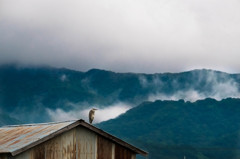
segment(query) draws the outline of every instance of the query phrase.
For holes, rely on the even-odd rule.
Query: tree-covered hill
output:
[[[21,124],[21,122],[20,121],[13,118],[5,114],[0,113],[0,126],[9,125],[14,125]]]
[[[124,114],[115,119],[110,120],[99,124],[99,127],[117,136],[119,136],[149,151],[150,153],[150,159],[167,158],[174,159],[186,157],[186,158],[207,159],[223,159],[240,158],[240,114],[240,99],[235,99],[230,98],[219,101],[212,99],[207,99],[194,102],[184,102],[183,100],[175,101],[165,101],[145,102],[138,106],[128,111]]]
[[[240,74],[228,74],[223,72],[208,70],[195,70],[186,72],[178,73],[139,74],[131,73],[117,73],[109,71],[94,69],[85,72],[81,72],[62,68],[62,69],[47,67],[25,67],[17,65],[2,65],[0,68],[0,109],[4,112],[13,116],[17,114],[16,118],[26,122],[44,122],[50,120],[45,108],[53,110],[60,109],[66,111],[77,109],[84,109],[96,104],[99,107],[105,107],[118,102],[122,102],[132,106],[136,106],[144,101],[153,101],[157,99],[172,99],[174,100],[183,99],[192,101],[209,97],[220,99],[230,97],[240,97]],[[29,114],[27,117],[25,113]]]

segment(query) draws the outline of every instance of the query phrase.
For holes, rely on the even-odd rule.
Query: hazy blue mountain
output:
[[[14,125],[21,124],[21,122],[20,121],[9,116],[5,114],[1,114],[0,112],[0,126],[9,125]]]
[[[117,73],[109,71],[94,69],[84,72],[75,71],[64,68],[60,69],[48,67],[23,67],[16,65],[2,65],[0,68],[0,109],[10,115],[18,115],[15,117],[22,121],[33,122],[42,122],[50,120],[45,108],[55,109],[60,108],[65,111],[76,109],[76,107],[86,108],[92,105],[96,105],[103,107],[119,102],[123,102],[134,106],[146,101],[153,101],[157,99],[172,99],[176,100],[181,99],[193,101],[197,99],[202,99],[209,97],[220,99],[228,97],[240,97],[239,88],[240,74],[229,74],[217,71],[207,70],[196,70],[179,73],[140,74],[130,73]]]
[[[183,100],[175,101],[165,101],[145,102],[134,108],[128,111],[124,114],[115,119],[100,123],[97,126],[115,135],[123,138],[130,142],[142,147],[150,152],[150,159],[167,158],[172,159],[183,158],[185,156],[192,159],[225,159],[240,158],[240,111],[240,99],[232,99],[230,98],[219,101],[207,98],[209,99],[201,100],[194,102],[184,102]]]

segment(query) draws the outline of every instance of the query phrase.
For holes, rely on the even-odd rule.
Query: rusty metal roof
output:
[[[53,123],[31,124],[10,126],[0,127],[0,154],[3,153],[10,153],[14,156],[29,149],[56,136],[57,135],[62,133],[75,127],[80,125],[92,131],[109,139],[110,140],[130,149],[135,152],[142,155],[146,156],[147,152],[137,148],[118,138],[109,134],[106,132],[87,123],[83,120],[73,120],[75,121],[70,121]]]
[[[12,153],[35,142],[49,135],[54,133],[59,130],[71,124],[76,121],[70,121],[66,122],[53,123],[41,124],[37,124],[21,125],[11,126],[1,127],[0,130],[0,153]]]

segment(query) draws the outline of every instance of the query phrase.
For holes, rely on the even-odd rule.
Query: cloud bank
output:
[[[66,67],[85,71],[91,68],[98,68],[124,72],[148,72],[146,73],[171,71],[176,72],[188,69],[198,68],[202,67],[227,71],[231,71],[240,72],[239,54],[240,48],[239,42],[240,40],[240,2],[237,0],[224,0],[220,1],[212,0],[184,0],[180,1],[176,0],[118,0],[114,1],[108,0],[99,1],[89,0],[73,0],[69,1],[65,0],[0,0],[0,63],[15,62],[30,64],[45,64],[60,67]]]
[[[188,80],[192,80],[191,81],[189,86],[189,81],[185,81],[186,86],[188,87],[180,89],[183,85],[183,84],[178,82],[175,78],[171,84],[174,90],[175,89],[173,93],[169,94],[164,93],[163,94],[162,89],[166,83],[159,78],[158,76],[154,77],[152,81],[150,82],[145,78],[142,75],[139,79],[140,82],[143,88],[153,88],[153,92],[148,95],[148,100],[150,101],[161,100],[176,100],[183,99],[186,101],[191,101],[193,102],[197,100],[208,98],[213,98],[217,100],[220,100],[231,97],[232,98],[240,98],[240,91],[238,82],[227,74],[223,73],[216,73],[218,72],[208,70],[207,72],[205,71],[198,72],[200,71],[192,72],[193,76],[192,78],[188,78]]]
[[[48,108],[46,110],[52,121],[62,121],[73,120],[82,119],[88,122],[88,114],[91,109],[92,108],[82,109],[84,110],[73,109],[69,111],[65,111],[61,109],[52,110]],[[98,109],[95,113],[94,123],[98,123],[104,121],[115,118],[121,114],[124,113],[132,107],[123,103],[118,103],[116,104],[102,108],[99,108],[95,107]]]

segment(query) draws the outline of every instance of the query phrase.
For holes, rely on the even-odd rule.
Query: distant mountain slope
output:
[[[20,121],[10,117],[8,115],[4,114],[1,114],[0,112],[0,126],[9,125],[14,125],[21,124],[21,122]]]
[[[240,158],[239,154],[240,144],[240,99],[233,99],[229,98],[221,101],[217,101],[213,99],[200,100],[192,103],[190,102],[184,102],[183,100],[177,101],[164,101],[146,102],[128,111],[124,114],[115,119],[110,120],[99,124],[99,127],[115,135],[123,138],[146,149],[150,152],[150,159],[165,158],[177,159],[178,158],[183,158],[184,154],[187,158],[210,159],[223,159]]]
[[[141,74],[127,73],[117,73],[109,71],[94,69],[84,72],[75,71],[67,69],[59,69],[47,67],[20,67],[16,65],[2,65],[0,68],[0,107],[3,112],[9,113],[15,115],[23,121],[32,122],[42,122],[50,120],[45,108],[54,110],[59,108],[65,111],[72,110],[81,107],[81,109],[96,105],[100,107],[104,107],[119,102],[127,103],[133,106],[139,104],[144,101],[153,101],[157,99],[175,99],[173,100],[183,99],[192,101],[209,97],[220,99],[228,97],[240,97],[240,74],[229,74],[221,72],[209,70],[197,70],[180,73]],[[26,117],[25,113],[29,113]]]

